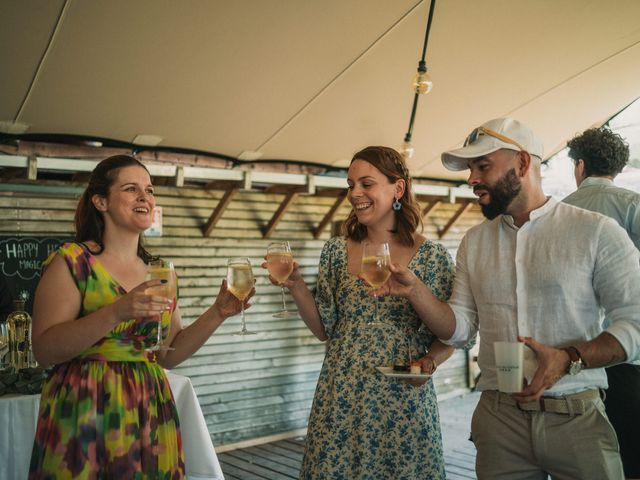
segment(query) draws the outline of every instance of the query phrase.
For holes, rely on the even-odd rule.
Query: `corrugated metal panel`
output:
[[[187,188],[157,187],[157,203],[163,207],[163,236],[145,239],[150,252],[173,259],[180,279],[180,305],[185,323],[191,322],[212,302],[226,271],[226,259],[233,256],[248,256],[253,264],[257,283],[257,293],[247,314],[248,328],[260,332],[259,336],[242,338],[231,335],[239,328],[239,317],[229,318],[194,356],[175,369],[177,373],[191,377],[216,446],[298,429],[305,427],[324,352],[324,345],[315,339],[299,318],[276,319],[271,316],[281,305],[280,289],[271,285],[264,270],[260,268],[268,243],[274,239],[289,239],[308,285],[314,286],[321,248],[330,235],[329,226],[316,240],[312,233],[336,199],[318,196],[300,195],[278,225],[271,238],[263,239],[261,230],[270,220],[285,195],[241,191],[233,199],[209,237],[203,237],[201,229],[225,192]],[[21,187],[5,184],[0,196],[0,235],[73,235],[73,217],[78,195],[68,184],[58,186],[60,194],[52,197],[57,188],[48,186],[45,193],[20,193]],[[439,396],[466,387],[467,365],[465,352],[456,352],[453,358],[440,367],[435,378]],[[438,231],[456,211],[459,205],[442,202],[430,215],[424,224],[427,238],[438,240]],[[454,252],[464,231],[481,220],[477,207],[472,207],[440,242]],[[334,220],[344,219],[350,210],[348,203],[340,209]],[[288,304],[294,306],[291,298],[287,297]]]

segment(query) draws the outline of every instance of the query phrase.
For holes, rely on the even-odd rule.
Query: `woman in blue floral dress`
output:
[[[411,179],[403,159],[395,150],[384,147],[369,147],[355,154],[349,169],[347,197],[354,208],[345,223],[346,236],[332,238],[322,250],[315,298],[306,286],[297,268],[286,283],[306,324],[321,341],[327,340],[327,352],[320,375],[310,416],[300,479],[319,480],[428,480],[445,478],[442,444],[436,396],[431,379],[419,384],[384,376],[375,367],[407,362],[409,358],[420,359],[422,371],[429,373],[450,356],[453,349],[441,343],[426,329],[408,300],[400,297],[383,297],[378,299],[379,316],[386,326],[368,326],[374,315],[374,298],[369,295],[370,287],[359,277],[363,241],[386,242],[390,245],[391,261],[409,267],[441,299],[447,299],[451,293],[454,271],[453,260],[442,246],[427,240],[415,231],[421,223],[420,210],[411,191]]]

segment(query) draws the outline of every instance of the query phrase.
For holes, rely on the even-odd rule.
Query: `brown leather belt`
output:
[[[515,406],[523,411],[532,412],[545,412],[572,415],[580,415],[584,413],[594,400],[600,398],[600,390],[596,389],[592,389],[574,394],[562,396],[544,396],[536,401],[521,403],[516,402],[512,397],[511,394],[494,391],[486,392],[498,396],[499,403]]]

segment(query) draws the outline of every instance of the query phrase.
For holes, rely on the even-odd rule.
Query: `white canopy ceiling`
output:
[[[260,160],[278,159],[345,167],[354,152],[370,143],[399,147],[408,126],[413,96],[410,84],[421,54],[430,1],[409,0],[192,0],[173,2],[150,0],[0,0],[0,130],[11,132],[24,123],[28,133],[72,134],[131,142],[140,134],[162,137],[161,146],[191,149],[238,157],[243,152],[261,152]],[[409,163],[414,176],[458,180],[466,174],[449,172],[441,166],[438,154],[461,143],[468,132],[487,119],[510,114],[529,124],[542,138],[548,155],[562,147],[575,133],[602,122],[640,96],[640,0],[439,0],[436,4],[426,60],[434,85],[433,91],[420,99],[412,138],[416,151]]]

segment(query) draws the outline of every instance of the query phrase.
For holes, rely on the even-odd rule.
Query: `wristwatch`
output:
[[[574,346],[571,346],[561,349],[568,353],[570,360],[566,373],[570,375],[576,375],[581,372],[584,368],[584,363],[579,351]]]

